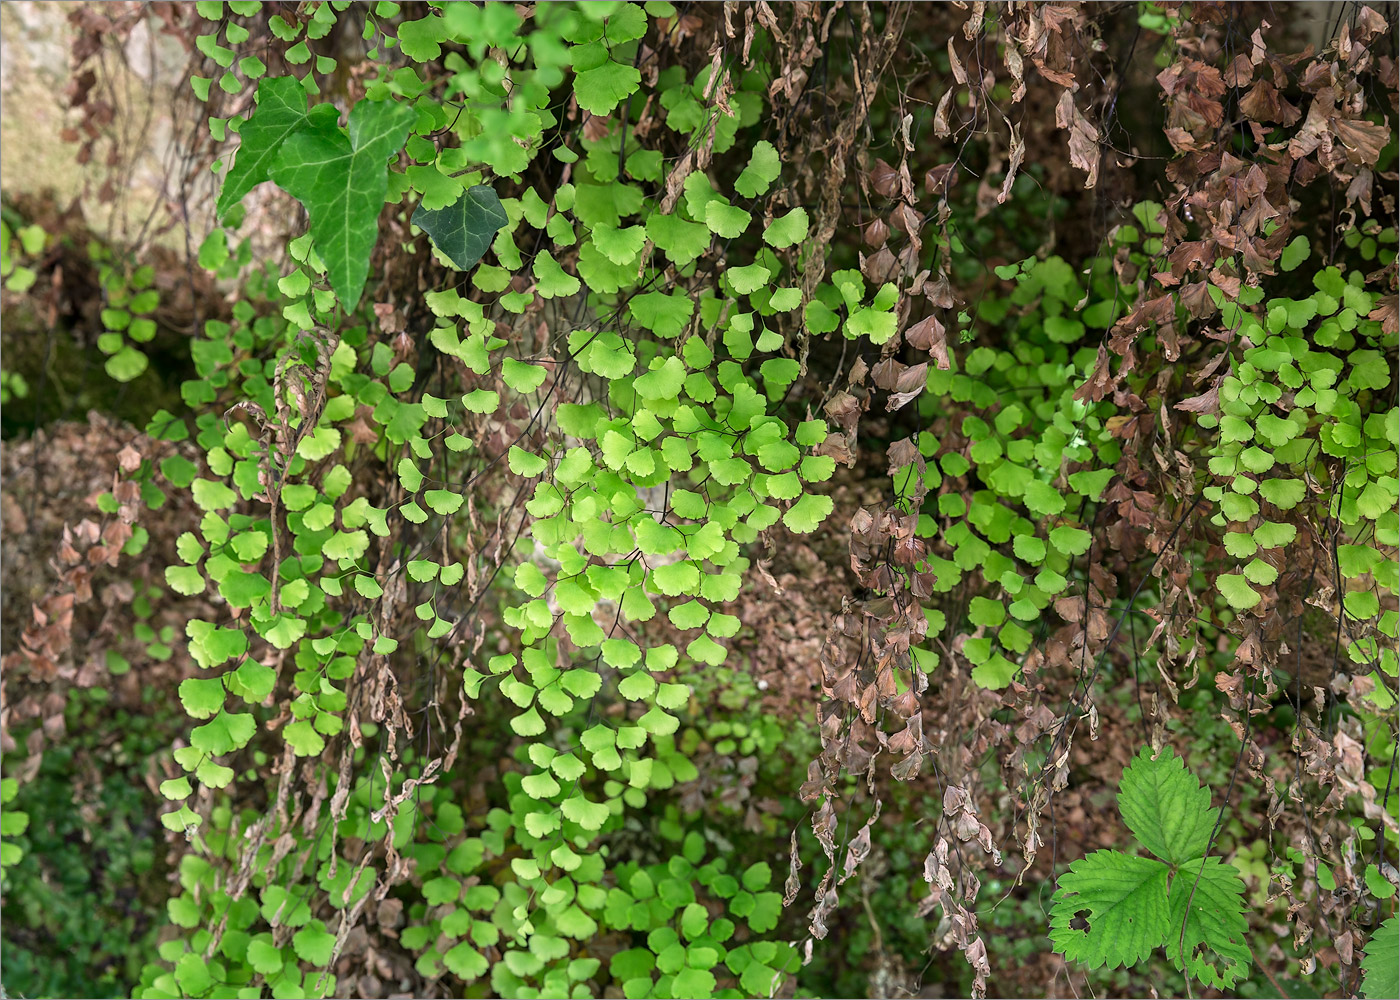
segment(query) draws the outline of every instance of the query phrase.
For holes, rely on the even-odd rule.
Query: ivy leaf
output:
[[[378,234],[377,220],[388,193],[387,161],[401,149],[418,114],[410,105],[396,101],[374,102],[361,99],[349,113],[348,134],[335,130],[301,130],[289,136],[283,143],[271,171],[272,179],[301,202],[309,214],[312,239],[327,269],[329,280],[344,308],[352,311],[358,304],[368,276],[370,259]]]
[[[1100,850],[1074,863],[1062,878],[1052,900],[1050,937],[1056,949],[1068,959],[1084,963],[1088,968],[1130,966],[1140,963],[1162,944],[1168,931],[1167,888],[1168,866],[1150,858],[1131,857],[1112,850]],[[1088,924],[1083,929],[1072,926],[1076,918]]]
[[[1218,857],[1194,859],[1182,865],[1173,878],[1168,901],[1170,920],[1165,949],[1178,969],[1187,972],[1210,987],[1228,989],[1248,972],[1252,956],[1246,942],[1248,926],[1244,913],[1243,884],[1237,868]]]
[[[1215,819],[1210,800],[1210,794],[1185,767],[1184,761],[1167,748],[1154,760],[1150,748],[1143,748],[1124,772],[1118,794],[1118,804],[1126,824],[1140,842],[1159,858],[1175,865],[1204,855]]]
[[[340,113],[331,103],[319,104],[308,110],[306,91],[295,77],[265,78],[258,83],[256,110],[240,129],[240,141],[233,164],[225,177],[216,208],[216,214],[221,219],[255,186],[269,179],[271,169],[286,138],[305,127],[316,129],[333,127]]]
[[[1394,996],[1400,988],[1400,972],[1396,971],[1400,963],[1400,918],[1392,916],[1376,929],[1367,943],[1362,964],[1363,976],[1362,995],[1370,1000]]]
[[[427,234],[435,247],[460,271],[468,271],[477,263],[489,248],[496,232],[508,224],[508,218],[496,191],[488,185],[477,185],[463,191],[454,203],[442,209],[426,209],[421,202],[412,218],[412,222]]]

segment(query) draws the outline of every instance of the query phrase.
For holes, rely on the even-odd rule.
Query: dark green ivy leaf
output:
[[[441,210],[427,210],[420,203],[411,220],[427,234],[436,248],[442,252],[458,270],[467,271],[479,261],[489,247],[496,232],[508,223],[508,219],[499,197],[489,185],[476,185],[464,191],[455,203]]]
[[[418,113],[409,105],[394,101],[374,102],[361,99],[350,112],[347,133],[336,130],[300,130],[285,140],[272,170],[272,179],[300,201],[308,212],[314,245],[327,267],[330,282],[346,311],[356,308],[369,273],[370,257],[378,237],[377,221],[388,191],[387,161],[402,148]]]

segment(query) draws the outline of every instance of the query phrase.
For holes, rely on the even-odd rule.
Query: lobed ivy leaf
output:
[[[460,271],[469,271],[482,258],[498,231],[507,225],[509,220],[499,197],[489,185],[475,185],[463,191],[456,201],[444,208],[432,210],[420,203],[411,221],[427,234],[435,247]]]
[[[396,101],[375,102],[361,99],[350,112],[347,133],[336,129],[300,130],[285,138],[271,169],[272,180],[302,202],[310,218],[310,230],[319,256],[326,265],[328,278],[344,309],[352,311],[357,307],[368,276],[370,260],[378,235],[377,221],[388,192],[387,161],[401,149],[418,115],[410,105]]]
[[[304,128],[316,130],[333,128],[339,116],[339,110],[331,103],[318,104],[308,110],[306,91],[295,77],[263,78],[257,86],[255,111],[243,124],[239,132],[240,141],[232,164],[224,179],[216,207],[216,214],[221,220],[255,186],[269,179],[285,139]]]

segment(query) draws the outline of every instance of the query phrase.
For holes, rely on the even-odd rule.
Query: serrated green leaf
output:
[[[1165,952],[1179,970],[1186,971],[1208,987],[1228,990],[1249,972],[1251,952],[1246,939],[1248,924],[1244,914],[1244,885],[1237,868],[1217,857],[1193,859],[1182,864],[1173,877],[1168,902],[1170,914]]]
[[[1363,973],[1362,994],[1369,1000],[1378,1000],[1398,995],[1397,991],[1400,987],[1400,918],[1392,916],[1376,928],[1366,944],[1364,957],[1361,963]]]
[[[1216,817],[1210,803],[1210,794],[1185,767],[1184,761],[1166,747],[1154,760],[1150,748],[1144,748],[1125,770],[1118,792],[1118,804],[1126,824],[1140,842],[1158,857],[1174,865],[1193,858],[1199,858],[1205,851]]]
[[[1115,851],[1100,850],[1078,861],[1059,879],[1059,886],[1052,899],[1049,934],[1057,952],[1090,968],[1133,966],[1145,960],[1164,940],[1168,930],[1167,890],[1168,866],[1150,858],[1130,857]],[[1071,926],[1077,917],[1088,926],[1082,929]]]

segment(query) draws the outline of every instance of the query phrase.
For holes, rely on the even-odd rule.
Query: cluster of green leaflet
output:
[[[305,207],[310,231],[290,243],[288,273],[257,263],[218,229],[200,247],[200,264],[242,284],[231,322],[210,322],[191,348],[198,376],[183,387],[205,464],[167,458],[158,479],[193,496],[204,517],[182,537],[165,582],[181,595],[216,593],[239,619],[190,622],[187,645],[203,673],[179,689],[194,726],[161,792],[175,804],[161,819],[194,840],[169,916],[189,934],[165,943],[142,996],[326,996],[336,988],[329,967],[344,939],[329,912],[356,919],[382,873],[343,843],[380,844],[414,865],[400,938],[426,977],[445,975],[509,996],[586,996],[613,986],[628,996],[768,995],[797,958],[774,934],[781,902],[764,863],[733,871],[697,837],[676,836],[675,856],[657,864],[616,863],[606,839],[654,796],[696,773],[675,739],[693,697],[684,670],[725,664],[742,623],[730,611],[749,567],[746,547],[772,526],[813,533],[831,513],[832,428],[789,397],[802,372],[792,340],[833,335],[876,349],[899,334],[900,287],[837,268],[805,296],[811,226],[772,143],[743,132],[762,120],[770,74],[760,37],[752,70],[725,66],[727,99],[711,74],[668,65],[643,84],[641,39],[678,18],[670,3],[537,4],[527,23],[512,3],[441,3],[412,21],[390,0],[354,6],[336,0],[265,22],[296,74],[269,77],[261,57],[243,53],[261,3],[197,3],[212,30],[198,41],[226,94],[257,93],[247,117],[210,120],[216,138],[239,135],[216,207],[232,227],[258,184],[273,182]],[[916,455],[890,469],[897,500],[924,497],[916,534],[941,543],[921,561],[938,596],[973,587],[963,621],[929,606],[930,637],[959,635],[976,684],[1001,690],[1019,675],[1037,624],[1083,575],[1093,518],[1123,453],[1112,405],[1075,394],[1098,363],[1093,342],[1130,308],[1137,290],[1113,271],[1113,252],[1145,267],[1161,252],[1160,206],[1141,204],[1083,275],[1056,256],[997,269],[1013,287],[957,317],[1006,332],[929,373],[915,407],[925,428],[950,409],[963,415],[948,431],[915,433]],[[1339,571],[1395,594],[1396,478],[1397,410],[1366,416],[1358,398],[1392,385],[1364,276],[1323,268],[1307,297],[1265,301],[1257,288],[1218,303],[1224,322],[1255,345],[1231,357],[1219,415],[1195,418],[1230,570],[1215,580],[1219,625],[1252,609],[1276,572],[1261,554],[1293,540],[1293,517],[1319,510],[1344,526]],[[465,696],[507,706],[518,749],[498,806],[476,817],[424,779],[427,761],[408,750],[387,769],[361,751],[355,776],[321,775],[343,813],[265,832],[246,892],[232,893],[224,869],[243,860],[241,833],[270,815],[234,809],[238,780],[259,784],[283,746],[304,763],[346,737],[349,681],[373,657],[438,657],[460,625],[458,597],[471,568],[451,553],[478,474],[503,464],[528,513],[498,589],[508,636],[459,668]],[[1055,898],[1052,939],[1064,954],[1093,966],[1133,964],[1157,949],[1202,983],[1228,987],[1249,967],[1236,869],[1206,854],[1213,822],[1208,796],[1170,755],[1142,755],[1127,772],[1119,799],[1126,822],[1156,860],[1103,851],[1072,866]],[[433,319],[416,346],[454,376],[427,383],[372,326],[364,303],[386,203],[429,237],[416,247],[465,274],[424,296]],[[562,115],[569,101],[592,116],[631,119],[646,104],[663,139],[720,156],[748,142],[742,168],[674,176],[665,143]],[[342,20],[364,31],[367,92],[345,115],[324,93],[337,62],[310,49]],[[1394,640],[1397,621],[1372,588],[1346,588],[1345,613]],[[418,626],[388,635],[375,612],[388,589],[407,584]],[[225,421],[214,402],[252,404],[296,444],[279,454],[254,419]],[[355,473],[369,459],[392,480],[399,500],[373,504]],[[1393,678],[1395,650],[1364,637],[1347,654]],[[611,931],[646,941],[603,962],[580,954]],[[1328,495],[1309,485],[1319,450],[1347,467]],[[512,430],[500,456],[482,455],[479,428]],[[150,433],[180,441],[190,428],[163,412]],[[303,427],[293,385],[324,400]],[[1393,264],[1395,234],[1372,234],[1372,255]],[[285,710],[275,734],[260,733],[268,700]],[[927,673],[939,666],[933,637],[913,654]],[[202,788],[214,796],[208,823],[190,805]],[[447,547],[404,544],[415,526]],[[1307,260],[1307,240],[1285,254],[1285,268]],[[1261,410],[1292,392],[1287,418]],[[1370,696],[1378,713],[1391,706],[1384,682]],[[250,654],[282,650],[281,672]],[[207,99],[215,76],[191,81]]]

